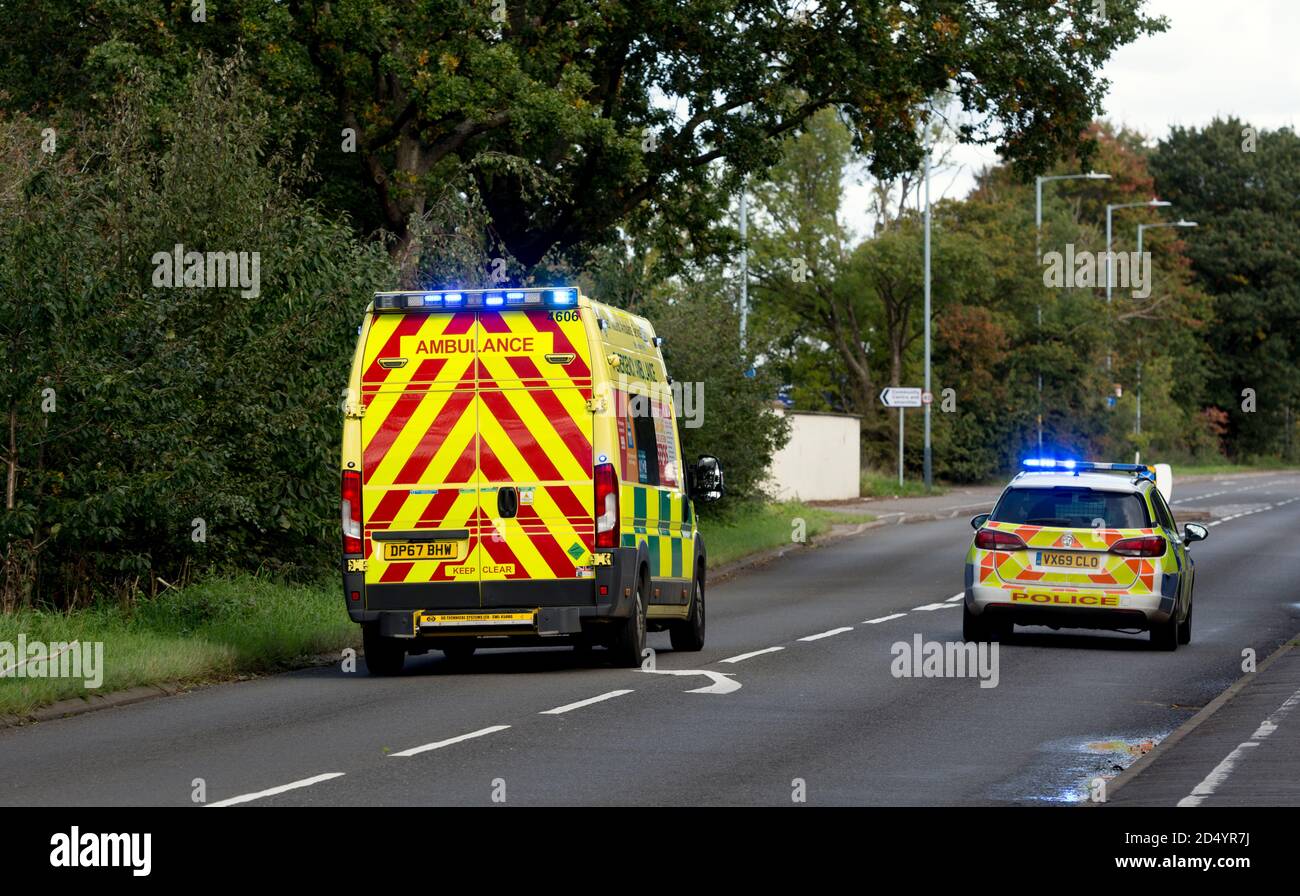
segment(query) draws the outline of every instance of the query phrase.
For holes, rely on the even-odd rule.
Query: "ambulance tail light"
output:
[[[608,463],[597,465],[594,470],[596,521],[596,548],[614,548],[618,546],[619,501],[618,481],[613,465]]]
[[[358,471],[343,471],[341,489],[341,516],[343,536],[343,549],[345,554],[361,554],[363,550],[361,524],[361,477]]]
[[[1013,551],[1027,549],[1027,545],[1020,536],[1013,533],[991,528],[982,528],[976,532],[975,541],[975,547],[984,550]]]
[[[1110,551],[1123,556],[1132,557],[1144,557],[1151,558],[1163,556],[1166,550],[1166,543],[1164,537],[1157,535],[1150,535],[1123,539],[1116,542],[1111,546]]]

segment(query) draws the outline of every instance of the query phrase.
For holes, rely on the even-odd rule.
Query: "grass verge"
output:
[[[799,522],[803,521],[803,535],[807,541],[826,532],[836,523],[857,523],[870,521],[875,518],[868,514],[841,513],[796,502],[768,504],[752,514],[729,524],[711,523],[706,520],[701,529],[707,548],[709,568],[714,568],[749,555],[794,542]]]
[[[1263,462],[1252,464],[1215,463],[1211,464],[1174,464],[1172,468],[1175,479],[1181,475],[1224,475],[1238,473],[1267,472],[1276,472],[1300,469],[1294,465],[1290,465],[1280,462]]]
[[[943,495],[948,491],[945,487],[935,484],[930,492],[926,491],[923,481],[905,479],[903,485],[900,487],[896,476],[869,471],[862,471],[860,479],[860,496],[865,497],[924,497],[928,495]]]
[[[32,611],[0,616],[0,641],[16,645],[20,634],[29,642],[103,642],[102,682],[98,688],[88,689],[80,678],[20,678],[11,673],[0,681],[0,714],[26,714],[37,707],[72,697],[101,695],[138,686],[174,681],[196,684],[233,677],[238,674],[277,671],[302,665],[312,656],[359,644],[359,628],[349,621],[336,585],[292,586],[249,575],[205,581],[128,608],[103,604],[69,614]]]

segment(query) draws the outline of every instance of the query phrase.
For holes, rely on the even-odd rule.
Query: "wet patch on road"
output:
[[[992,795],[997,799],[1019,803],[1048,804],[1071,804],[1088,802],[1094,779],[1111,780],[1151,750],[1174,729],[1151,733],[1112,735],[1092,735],[1054,740],[1042,745],[1037,759],[1019,775],[995,787]]]

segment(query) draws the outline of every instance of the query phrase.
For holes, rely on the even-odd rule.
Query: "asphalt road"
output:
[[[1193,643],[1172,654],[1152,651],[1145,636],[1024,629],[999,649],[997,687],[981,688],[975,678],[899,678],[890,673],[895,642],[959,642],[962,563],[971,532],[964,518],[891,527],[790,555],[709,589],[708,647],[699,654],[673,654],[665,634],[651,635],[659,671],[705,670],[715,675],[670,675],[604,667],[598,650],[584,663],[569,649],[485,651],[459,669],[436,653],[409,660],[406,676],[379,680],[326,667],[225,686],[0,732],[0,805],[192,805],[200,787],[208,804],[243,799],[249,805],[509,804],[792,804],[914,804],[1067,803],[1086,799],[1089,780],[1130,763],[1146,741],[1160,740],[1240,676],[1243,648],[1263,658],[1300,629],[1295,583],[1300,577],[1300,475],[1274,474],[1186,484],[1175,496],[1179,507],[1210,507],[1216,515],[1209,540],[1192,548],[1198,566]]]

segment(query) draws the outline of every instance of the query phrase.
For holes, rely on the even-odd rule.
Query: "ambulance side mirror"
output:
[[[722,469],[717,458],[709,455],[701,455],[691,471],[690,493],[692,498],[705,502],[712,502],[722,498],[724,491],[724,477]]]

